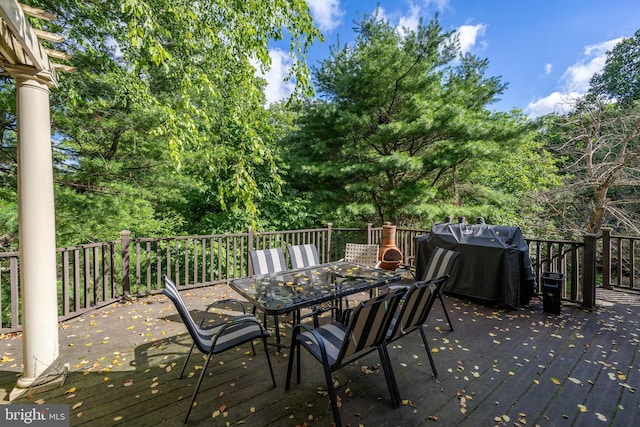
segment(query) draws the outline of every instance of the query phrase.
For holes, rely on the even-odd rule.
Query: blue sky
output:
[[[563,106],[585,91],[592,75],[604,66],[605,53],[624,37],[631,37],[640,27],[640,0],[394,0],[307,0],[314,18],[325,38],[325,43],[317,42],[311,49],[308,60],[310,65],[315,65],[320,60],[328,57],[330,45],[349,43],[354,40],[354,21],[365,13],[373,13],[378,5],[381,9],[380,13],[395,26],[416,28],[421,17],[428,22],[437,11],[441,25],[447,31],[458,31],[463,49],[489,61],[488,76],[499,76],[508,86],[500,101],[490,107],[502,111],[519,108],[533,117],[556,111],[563,111]],[[272,71],[266,75],[269,84],[266,97],[271,102],[289,95],[291,87],[281,81],[291,60],[282,50],[272,49]]]

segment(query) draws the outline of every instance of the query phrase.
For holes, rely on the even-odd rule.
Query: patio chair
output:
[[[287,247],[287,252],[291,261],[292,268],[297,269],[306,267],[313,266],[320,264],[319,258],[316,246],[313,244],[306,244],[304,245],[293,245]]]
[[[196,385],[184,422],[187,422],[203,379],[206,374],[207,368],[212,356],[237,347],[248,342],[252,343],[253,339],[262,339],[273,385],[277,387],[267,347],[266,338],[270,335],[254,316],[246,314],[212,325],[204,326],[198,326],[188,310],[175,284],[167,276],[163,276],[165,287],[163,292],[174,304],[193,341],[193,345],[187,357],[188,361],[194,346],[207,357]],[[180,377],[185,373],[183,368]]]
[[[425,323],[440,289],[444,286],[449,276],[447,274],[431,280],[415,283],[409,287],[406,294],[401,301],[401,308],[396,312],[389,329],[387,333],[385,346],[407,335],[415,330],[419,330],[430,362],[434,378],[438,376],[434,361],[429,347],[424,328]]]
[[[368,244],[364,244],[346,243],[344,261],[358,264],[370,267],[378,268],[380,264],[378,257],[379,253],[379,249],[378,245]]]
[[[379,252],[379,246],[371,244],[364,244],[346,243],[344,261],[375,268],[380,267]],[[377,294],[377,289],[370,291],[370,298]]]
[[[293,269],[297,269],[319,265],[320,263],[317,249],[315,244],[306,244],[302,245],[295,245],[287,246],[287,251]],[[311,307],[312,313],[304,316],[305,317],[313,316],[314,325],[317,327],[319,324],[318,316],[323,312],[327,311],[331,311],[334,316],[338,309],[331,300],[330,302]]]
[[[252,275],[261,275],[280,272],[288,269],[283,250],[280,248],[270,248],[272,249],[252,250],[249,251],[250,260],[251,260]],[[277,347],[281,347],[279,320],[277,315],[273,315]],[[265,327],[267,327],[267,315],[263,314],[263,319]]]
[[[301,360],[300,353],[301,346],[307,349],[323,366],[326,381],[334,418],[337,427],[341,427],[341,422],[336,394],[331,376],[333,372],[364,356],[374,350],[378,350],[383,370],[394,408],[400,405],[399,393],[384,342],[398,304],[405,292],[405,289],[399,289],[359,303],[353,310],[348,311],[347,322],[334,322],[314,328],[304,324],[299,324],[294,327],[293,337],[289,357],[286,384],[286,391],[290,388],[294,359],[297,349],[297,383],[300,383]]]
[[[432,280],[446,275],[448,279],[460,254],[459,252],[437,247],[436,247],[429,259],[423,277],[418,280],[425,281]],[[443,299],[442,293],[446,284],[446,279],[445,282],[438,288],[435,296],[439,299],[444,311],[447,320],[452,331],[454,330],[453,326]],[[397,289],[402,287],[408,289],[412,284],[393,284],[388,286],[389,289]]]

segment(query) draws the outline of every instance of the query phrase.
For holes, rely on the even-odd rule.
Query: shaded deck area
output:
[[[343,424],[354,426],[514,426],[581,426],[608,425],[625,426],[634,424],[640,415],[640,359],[637,352],[640,341],[640,295],[598,289],[598,309],[593,312],[565,305],[560,316],[544,313],[541,300],[535,299],[526,307],[513,311],[447,296],[445,300],[456,329],[450,332],[440,304],[436,303],[429,319],[428,334],[439,376],[434,380],[418,333],[400,339],[389,349],[404,404],[392,410],[376,352],[336,373]],[[111,306],[60,325],[61,356],[71,369],[64,387],[19,399],[16,403],[62,403],[71,405],[71,425],[109,426],[114,425],[138,426],[181,425],[203,360],[191,359],[188,378],[177,379],[191,342],[171,303],[163,296],[153,296]],[[289,392],[284,391],[288,351],[277,352],[270,346],[278,387],[272,388],[261,345],[254,358],[248,345],[213,359],[188,425],[327,426],[333,422],[320,364],[303,351],[302,362],[302,384],[294,384]],[[20,335],[0,337],[0,392],[10,390],[20,372],[22,343]],[[224,286],[184,292],[185,301],[197,314],[211,299],[234,295]]]

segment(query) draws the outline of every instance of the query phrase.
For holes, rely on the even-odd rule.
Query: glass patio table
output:
[[[316,306],[328,301],[337,300],[349,295],[386,285],[401,279],[400,274],[383,270],[340,261],[305,268],[254,276],[232,280],[230,286],[249,301],[261,309],[266,315],[279,315],[293,311],[297,316],[301,308]]]

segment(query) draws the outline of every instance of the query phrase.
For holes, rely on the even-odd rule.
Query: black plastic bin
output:
[[[561,313],[561,293],[563,285],[564,277],[563,273],[551,272],[543,272],[541,276],[543,296],[543,310],[548,313],[559,314]]]

